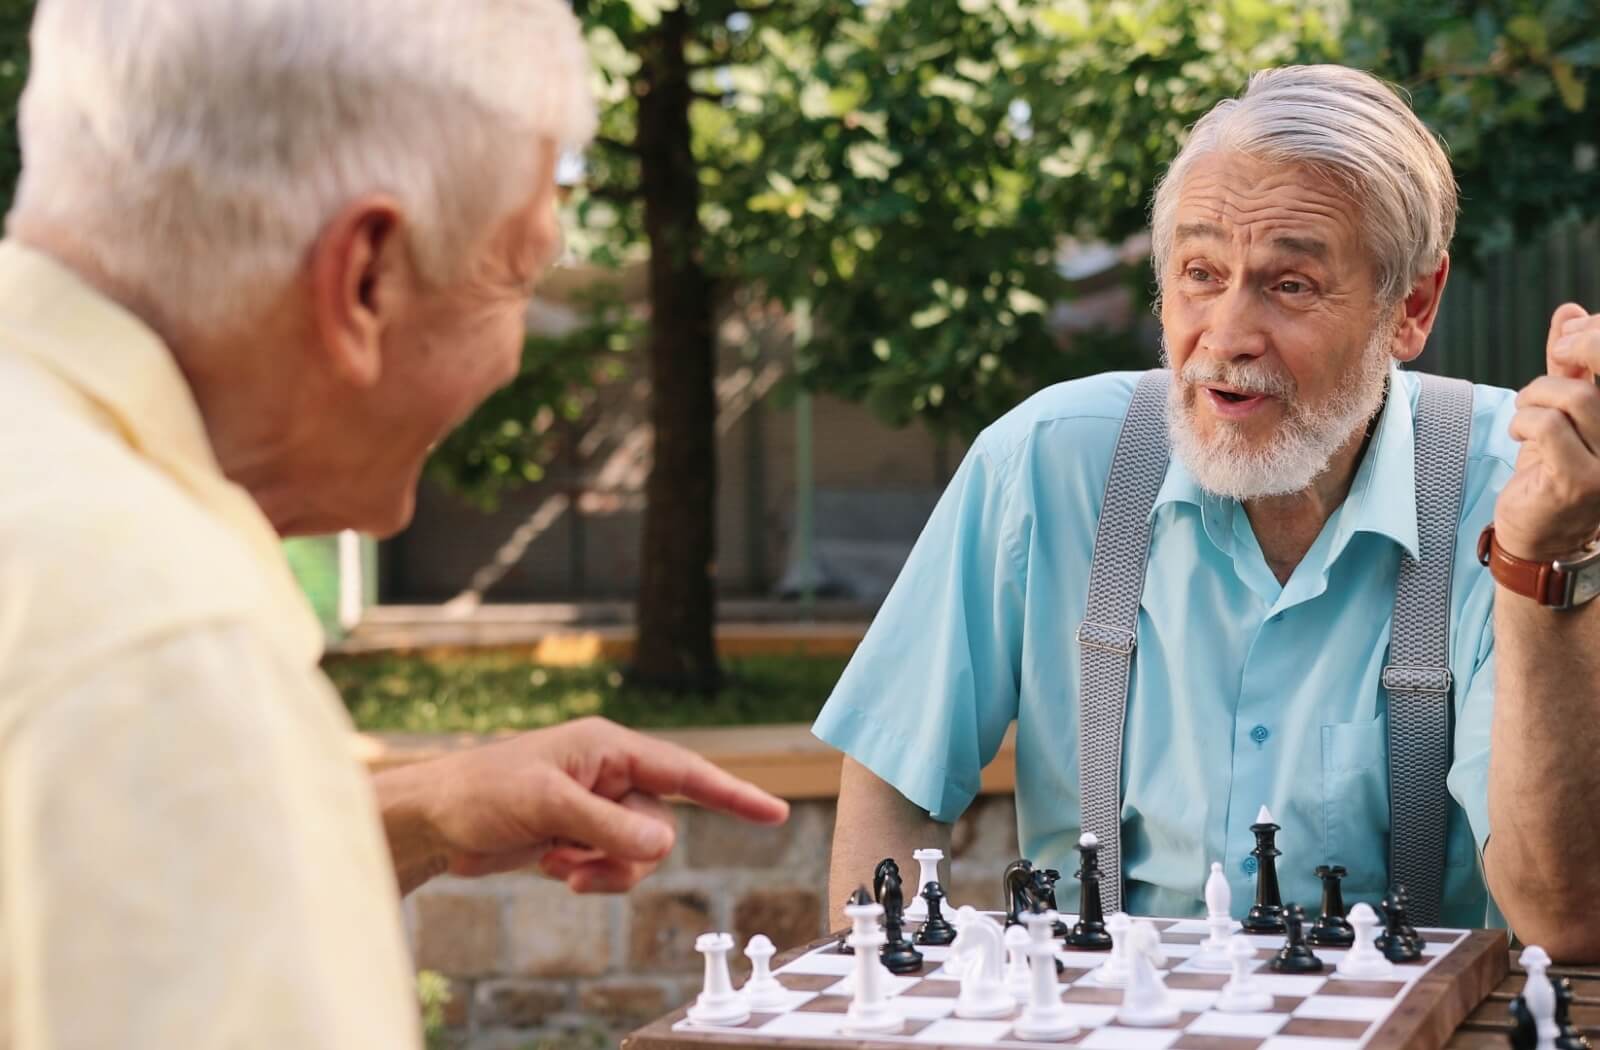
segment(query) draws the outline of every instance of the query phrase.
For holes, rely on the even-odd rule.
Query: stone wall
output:
[[[766,933],[781,950],[824,934],[827,909],[824,898],[835,808],[833,801],[795,802],[789,824],[777,829],[753,828],[711,813],[679,807],[679,842],[668,862],[633,892],[621,897],[579,896],[530,872],[473,880],[438,878],[406,901],[406,919],[417,966],[447,974],[453,987],[446,1044],[471,1050],[547,1050],[615,1046],[621,1035],[690,1000],[700,990],[701,960],[692,948],[696,936],[710,930],[729,930],[737,939],[736,964],[743,964],[742,946],[753,933]],[[1017,853],[1014,807],[1010,795],[981,797],[954,828],[949,891],[953,903],[1000,907],[1000,871]],[[918,867],[905,856],[901,867],[913,879]]]

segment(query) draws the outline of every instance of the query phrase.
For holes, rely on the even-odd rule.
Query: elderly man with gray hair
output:
[[[33,27],[32,69],[19,112],[24,169],[0,254],[0,974],[0,1049],[414,1047],[421,1043],[396,894],[445,871],[468,876],[535,865],[579,892],[626,890],[670,850],[675,831],[660,798],[675,794],[760,823],[784,820],[786,805],[687,752],[591,719],[366,780],[349,752],[349,719],[317,665],[322,635],[282,558],[280,535],[354,528],[388,534],[409,520],[417,474],[431,446],[519,367],[524,313],[534,281],[559,250],[554,174],[559,149],[583,144],[594,125],[581,34],[562,0],[43,0]]]
[[[1357,70],[1318,65],[1267,70],[1200,120],[1155,193],[1152,221],[1166,371],[1095,376],[1046,389],[983,432],[955,477],[814,731],[846,753],[832,866],[834,901],[881,857],[949,843],[949,825],[976,797],[980,772],[1015,721],[1017,830],[1023,855],[1067,872],[1085,832],[1097,838],[1105,909],[1172,916],[1199,913],[1211,862],[1221,862],[1241,917],[1276,826],[1284,900],[1315,903],[1320,869],[1344,868],[1346,898],[1376,900],[1404,883],[1418,925],[1476,926],[1503,921],[1563,959],[1600,958],[1600,922],[1586,918],[1600,888],[1600,847],[1592,822],[1600,801],[1600,691],[1600,481],[1600,318],[1571,303],[1555,311],[1546,342],[1548,371],[1517,394],[1400,369],[1422,353],[1445,287],[1458,201],[1446,153],[1393,89]]]

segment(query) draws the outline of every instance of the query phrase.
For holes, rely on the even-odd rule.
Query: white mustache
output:
[[[1248,369],[1231,363],[1217,362],[1204,363],[1191,359],[1181,370],[1179,379],[1191,385],[1222,385],[1249,395],[1276,397],[1283,400],[1293,400],[1297,390],[1296,385],[1291,377],[1277,373]]]

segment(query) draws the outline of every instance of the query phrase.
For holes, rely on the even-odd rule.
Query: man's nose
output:
[[[1199,348],[1210,356],[1223,360],[1259,357],[1266,352],[1268,342],[1260,300],[1253,289],[1237,283],[1213,300]]]

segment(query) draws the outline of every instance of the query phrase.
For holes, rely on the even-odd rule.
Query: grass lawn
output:
[[[603,662],[581,667],[541,666],[513,653],[488,653],[429,658],[409,654],[329,658],[324,666],[361,730],[484,733],[502,729],[534,729],[589,715],[601,715],[636,729],[808,722],[817,714],[847,662],[843,658],[798,656],[753,656],[725,661],[728,683],[717,696],[680,696],[624,687],[621,667]]]

